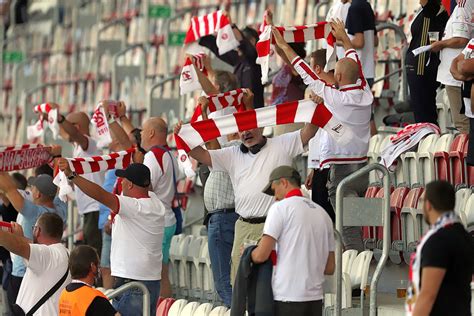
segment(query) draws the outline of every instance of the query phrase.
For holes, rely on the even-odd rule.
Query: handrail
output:
[[[119,295],[131,289],[137,288],[142,291],[143,295],[143,301],[142,306],[143,312],[142,316],[150,316],[150,294],[148,288],[142,283],[137,281],[133,281],[125,284],[107,294],[107,298],[110,299],[114,298]]]
[[[407,74],[405,64],[406,54],[408,45],[407,45],[407,38],[402,28],[393,23],[383,22],[385,23],[380,23],[376,25],[376,31],[379,32],[386,29],[390,29],[394,31],[401,39],[402,46],[401,53],[401,68],[402,78],[401,82],[402,88],[402,94],[400,100],[403,102],[408,100],[408,91]],[[390,76],[394,75],[399,72],[395,72],[390,74]],[[381,80],[380,78],[376,78],[376,82]]]
[[[368,175],[372,170],[377,170],[383,173],[384,204],[383,211],[383,244],[382,255],[378,263],[375,271],[373,275],[370,287],[370,316],[376,316],[377,312],[377,286],[380,276],[388,258],[390,243],[390,176],[387,168],[380,164],[376,163],[365,166],[342,180],[337,187],[336,194],[336,232],[341,233],[343,229],[343,202],[345,190],[347,185],[363,175]],[[336,242],[336,297],[335,316],[341,316],[342,310],[342,242]]]

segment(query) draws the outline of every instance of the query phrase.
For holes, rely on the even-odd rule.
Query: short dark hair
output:
[[[38,219],[38,225],[43,233],[49,237],[57,240],[61,240],[64,228],[64,223],[60,216],[54,213],[49,212],[47,213],[43,213]]]
[[[25,190],[27,186],[28,183],[26,177],[20,173],[16,172],[12,174],[12,176],[15,181],[17,185],[17,188],[21,190]]]
[[[305,50],[306,43],[304,42],[295,42],[293,43],[289,43],[289,45],[299,57],[304,58],[302,59],[306,58],[306,48]]]
[[[314,59],[315,64],[323,68],[326,66],[326,49],[320,49],[311,53],[311,58]]]
[[[72,279],[78,279],[85,278],[89,274],[92,263],[98,266],[99,262],[99,257],[97,251],[93,247],[86,245],[79,245],[72,250],[69,257],[69,267]]]
[[[453,211],[455,206],[455,191],[453,186],[449,182],[445,181],[436,180],[431,182],[426,185],[425,194],[425,200],[429,201],[435,210],[440,212],[444,212]]]
[[[44,164],[34,169],[34,176],[36,177],[39,175],[43,174],[47,174],[51,176],[52,177],[54,177],[54,173],[52,168],[48,164]]]
[[[249,37],[253,37],[258,43],[259,37],[258,33],[254,28],[247,26],[242,30],[242,32],[244,36],[247,40],[250,40]]]

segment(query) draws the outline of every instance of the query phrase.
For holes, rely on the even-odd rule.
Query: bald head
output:
[[[141,134],[142,142],[142,146],[145,150],[149,150],[152,147],[156,145],[166,145],[166,141],[167,133],[168,129],[167,124],[162,118],[158,117],[152,117],[143,123],[143,128]]]
[[[346,57],[347,58],[343,58],[336,63],[335,73],[335,77],[337,82],[339,86],[350,84],[355,84],[359,78],[359,66],[355,61],[351,59]]]
[[[89,135],[89,128],[90,120],[87,114],[83,112],[74,112],[67,115],[66,119],[78,129],[81,133],[85,135]]]

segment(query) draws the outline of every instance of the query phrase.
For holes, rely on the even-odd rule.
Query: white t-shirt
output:
[[[373,30],[367,30],[363,32],[364,36],[364,47],[361,49],[355,49],[359,57],[360,55],[360,61],[362,65],[363,73],[365,78],[369,79],[373,79],[375,76],[375,49],[374,47],[375,35]],[[352,40],[355,36],[349,34],[349,38]]]
[[[274,200],[272,196],[267,195],[262,192],[268,181],[271,172],[276,168],[283,165],[292,165],[294,156],[295,157],[303,152],[303,147],[299,130],[294,132],[267,139],[266,145],[256,154],[241,152],[240,146],[234,146],[217,150],[209,150],[214,171],[224,171],[229,174],[234,189],[236,212],[241,216],[245,218],[258,217],[264,217]]]
[[[449,39],[455,37],[460,37],[470,39],[474,36],[473,32],[472,13],[474,6],[474,0],[467,0],[465,1],[461,1],[459,5],[456,6],[449,19],[446,25],[444,34],[442,40]],[[446,48],[441,50],[440,55],[440,64],[438,70],[437,81],[445,85],[461,87],[462,82],[454,79],[450,71],[451,63],[461,52],[463,48]]]
[[[79,213],[81,215],[92,212],[99,212],[99,202],[98,202],[85,194],[76,186],[74,188],[76,201]],[[74,144],[74,149],[73,154],[74,158],[82,157],[81,158],[101,155],[95,140],[88,136],[86,136],[88,140],[88,146],[87,150],[83,150],[81,146],[77,144]],[[104,178],[104,172],[96,172],[94,173],[89,173],[81,175],[84,178],[101,186],[103,182]]]
[[[35,244],[30,244],[30,259],[25,261],[27,269],[20,287],[16,303],[27,313],[38,302],[40,298],[58,282],[64,275],[68,266],[68,251],[61,243],[51,245]],[[38,310],[34,315],[45,316],[58,315],[59,311],[58,308],[60,295],[62,291],[71,280],[70,274],[61,286]]]
[[[179,175],[179,167],[175,158],[171,158],[169,154],[158,148],[156,150],[159,154],[157,158],[152,151],[147,152],[144,158],[143,164],[149,168],[151,173],[151,183],[153,191],[164,205],[166,209],[165,214],[165,227],[173,226],[176,222],[176,217],[171,207],[175,192],[175,188],[173,176],[173,169],[174,167],[177,179]],[[161,166],[157,159],[161,159],[162,165]]]
[[[351,2],[344,3],[343,4],[341,0],[336,0],[329,10],[327,15],[326,17],[326,21],[330,21],[334,19],[338,19],[345,23],[346,23],[347,16],[349,8],[351,4]],[[345,57],[345,51],[343,47],[339,46],[337,46],[336,50],[338,59],[341,59]],[[323,48],[327,48],[327,44],[326,41],[323,41]]]
[[[462,52],[462,55],[463,53],[465,59],[469,59],[474,58],[474,39],[471,39]],[[463,97],[463,101],[465,106],[465,115],[470,118],[474,118],[474,114],[472,113],[471,104],[470,91],[469,94],[469,98],[465,97]],[[464,86],[463,88],[463,93],[464,91]]]
[[[335,250],[335,242],[332,222],[326,211],[321,207],[305,197],[293,196],[273,204],[268,213],[264,228],[263,234],[270,236],[277,241],[276,251],[277,258],[272,281],[274,299],[280,301],[299,302],[321,300],[323,296],[324,273],[329,253]]]
[[[111,263],[111,270],[112,276],[127,278],[135,280],[150,281],[161,279],[162,259],[162,246],[164,230],[164,222],[165,208],[163,204],[153,192],[149,192],[149,198],[142,198],[138,199],[124,196],[117,196],[119,201],[119,209],[112,226]]]

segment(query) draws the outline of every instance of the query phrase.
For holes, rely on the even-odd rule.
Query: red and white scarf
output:
[[[45,164],[49,162],[51,158],[50,153],[51,147],[45,147],[41,145],[37,144],[25,144],[25,145],[6,147],[0,148],[0,172],[7,172],[28,169],[38,167]]]
[[[175,134],[175,140],[178,151],[180,164],[189,161],[187,154],[192,149],[218,137],[252,129],[292,123],[311,123],[324,129],[341,144],[347,144],[351,138],[351,132],[334,117],[324,104],[316,104],[310,100],[301,100],[253,110],[242,111],[212,119],[205,120],[183,125],[180,130],[179,134]]]
[[[194,67],[193,62],[196,63],[197,68],[207,76],[207,70],[204,65],[203,59],[205,55],[204,53],[199,53],[186,58],[185,63],[182,69],[180,79],[180,93],[181,95],[198,90],[202,90],[202,87],[199,81],[198,76]]]
[[[420,142],[426,135],[434,133],[440,135],[441,132],[439,127],[431,123],[417,123],[408,125],[396,134],[390,137],[390,141],[385,148],[382,149],[380,163],[392,171],[394,171],[396,167],[396,161],[399,156],[412,148]]]
[[[102,106],[99,104],[96,108],[92,116],[91,122],[94,127],[96,131],[97,139],[97,147],[105,147],[110,144],[112,140],[110,132],[109,124],[108,123],[108,119]]]
[[[187,32],[184,43],[190,50],[189,44],[196,42],[203,36],[210,35],[217,33],[216,42],[220,56],[238,47],[239,43],[235,37],[231,25],[227,16],[223,15],[223,11],[221,10],[202,16],[192,18],[190,27]]]
[[[135,147],[124,151],[111,153],[107,155],[87,157],[83,158],[66,158],[72,171],[73,171],[80,175],[90,173],[101,172],[112,169],[123,169],[128,167],[132,160],[132,156],[135,151]],[[67,200],[66,196],[73,191],[64,172],[60,171],[56,176],[53,181],[59,188],[58,196],[63,201]]]
[[[238,112],[245,110],[242,100],[244,93],[244,89],[238,89],[219,94],[208,96],[209,104],[207,111],[208,115],[215,112],[231,106],[236,108]],[[202,109],[200,105],[198,105],[195,110],[190,122],[193,123],[197,121],[202,120]]]
[[[453,212],[447,212],[438,219],[437,221],[430,229],[421,239],[416,249],[416,252],[412,254],[410,262],[409,275],[410,285],[407,292],[407,298],[405,306],[406,311],[407,315],[412,315],[416,302],[418,296],[420,292],[421,278],[421,270],[422,250],[427,241],[437,232],[441,229],[445,228],[454,224],[461,222],[458,216]]]
[[[59,125],[57,121],[58,111],[57,109],[52,109],[48,103],[43,103],[34,107],[34,112],[39,114],[39,120],[33,125],[27,127],[27,140],[33,140],[34,138],[41,137],[44,133],[44,118],[43,114],[48,114],[48,127],[52,132],[54,140],[58,138],[59,132]]]
[[[329,23],[325,22],[321,22],[319,23],[305,26],[283,27],[276,27],[276,28],[288,43],[300,43],[318,39],[325,39],[327,43],[327,52],[326,59],[327,57],[326,71],[334,69],[336,61],[336,49],[335,51],[336,40],[334,36],[331,32],[332,29]],[[258,55],[256,63],[261,65],[262,73],[262,83],[264,84],[268,82],[268,78],[271,49],[271,44],[275,42],[272,35],[272,30],[271,26],[267,25],[261,35],[259,40],[256,45]]]

